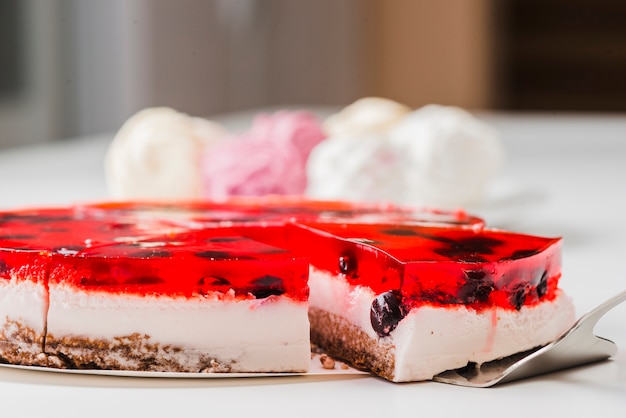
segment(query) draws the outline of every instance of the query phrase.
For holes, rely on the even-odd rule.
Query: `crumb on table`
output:
[[[334,369],[335,367],[335,360],[327,355],[326,354],[322,354],[321,356],[320,354],[320,361],[324,369]]]

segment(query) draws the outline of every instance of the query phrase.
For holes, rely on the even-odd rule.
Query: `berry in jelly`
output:
[[[473,270],[471,271],[465,271],[466,282],[459,288],[459,298],[462,303],[469,305],[485,303],[487,302],[491,293],[494,289],[494,284],[492,278],[485,272],[481,270]]]
[[[347,275],[356,275],[357,267],[357,261],[355,256],[350,254],[344,254],[339,257],[338,264],[339,269],[340,273]]]
[[[370,318],[371,324],[375,332],[381,337],[388,336],[396,327],[399,322],[403,319],[406,314],[406,310],[402,303],[402,297],[399,291],[393,290],[384,293],[377,296],[372,303],[370,313]]]
[[[283,280],[281,278],[269,275],[265,275],[256,279],[251,282],[251,287],[248,291],[252,294],[258,299],[266,298],[273,295],[281,295],[285,293],[285,289]]]

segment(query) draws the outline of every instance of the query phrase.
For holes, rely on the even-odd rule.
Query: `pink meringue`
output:
[[[281,111],[276,113],[258,115],[254,120],[250,130],[240,135],[234,136],[211,147],[205,151],[202,161],[204,196],[208,198],[222,198],[230,196],[256,196],[272,194],[287,195],[302,195],[307,186],[306,165],[310,153],[314,146],[325,139],[321,124],[312,114],[302,111]]]

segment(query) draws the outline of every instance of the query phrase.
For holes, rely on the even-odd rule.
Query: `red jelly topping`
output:
[[[560,239],[543,238],[494,230],[411,225],[371,224],[352,225],[333,223],[307,223],[288,227],[290,250],[299,255],[307,255],[315,267],[336,275],[343,275],[350,283],[369,287],[378,295],[392,290],[406,309],[422,304],[463,304],[478,308],[495,305],[506,308],[516,309],[535,303],[544,298],[554,299],[560,273]]]
[[[306,300],[308,296],[308,264],[306,260],[296,258],[288,251],[246,238],[229,229],[211,228],[180,233],[181,228],[172,226],[170,221],[150,217],[120,218],[108,213],[79,210],[69,208],[19,212],[0,214],[0,277],[8,280],[14,277],[45,282],[47,278],[50,284],[67,284],[78,288],[108,292],[183,296],[206,295],[214,291],[226,294],[231,290],[235,297],[265,297],[284,294],[296,300]]]
[[[559,240],[535,237],[485,229],[482,220],[460,212],[426,211],[373,204],[361,205],[339,202],[322,202],[285,198],[252,199],[240,198],[224,202],[194,202],[173,204],[149,202],[107,203],[77,207],[0,213],[0,279],[24,279],[103,292],[187,296],[221,294],[244,298],[283,295],[299,300],[307,300],[308,264],[337,275],[342,275],[351,283],[371,288],[378,296],[373,305],[373,323],[377,321],[382,335],[394,326],[385,315],[376,318],[376,312],[395,312],[394,317],[400,317],[413,306],[421,304],[464,304],[478,308],[492,304],[512,309],[535,303],[542,298],[553,298],[560,274]]]

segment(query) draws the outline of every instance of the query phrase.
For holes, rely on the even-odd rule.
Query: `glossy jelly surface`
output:
[[[463,304],[479,308],[495,305],[510,309],[519,309],[545,298],[554,298],[561,272],[560,239],[538,237],[495,230],[389,224],[369,224],[353,225],[330,223],[307,223],[289,226],[290,249],[297,254],[308,254],[314,266],[335,275],[343,275],[350,284],[368,286],[377,294],[394,293],[383,297],[389,304],[392,299],[408,310],[419,304]]]
[[[238,198],[223,202],[120,202],[0,213],[0,279],[20,278],[58,285],[64,284],[91,291],[190,296],[213,294],[260,298],[283,294],[298,300],[307,300],[308,265],[345,277],[350,283],[371,288],[378,296],[374,304],[381,312],[387,310],[399,315],[419,304],[464,304],[477,308],[495,305],[515,310],[554,296],[560,275],[560,240],[530,236],[486,229],[481,219],[463,213],[344,202],[321,202],[282,197],[259,199]],[[387,317],[380,317],[381,327],[386,330]]]
[[[86,290],[121,293],[186,296],[202,295],[207,296],[213,292],[241,298],[260,298],[284,294],[296,300],[307,300],[308,261],[295,257],[286,250],[255,241],[239,234],[234,229],[214,228],[188,230],[173,225],[167,218],[161,219],[153,217],[119,218],[112,213],[96,212],[68,208],[64,209],[47,209],[0,214],[0,279],[9,280],[13,277],[56,285],[63,284]]]
[[[317,221],[347,223],[361,223],[394,222],[406,224],[443,225],[475,228],[484,226],[484,220],[461,211],[448,211],[426,208],[416,208],[400,207],[388,204],[360,203],[308,200],[299,198],[281,197],[251,198],[236,197],[224,202],[178,202],[174,204],[159,202],[112,202],[95,204],[81,207],[87,213],[102,213],[106,216],[113,215],[118,218],[157,217],[178,224],[211,226],[228,224],[273,225],[281,225],[288,221]]]

